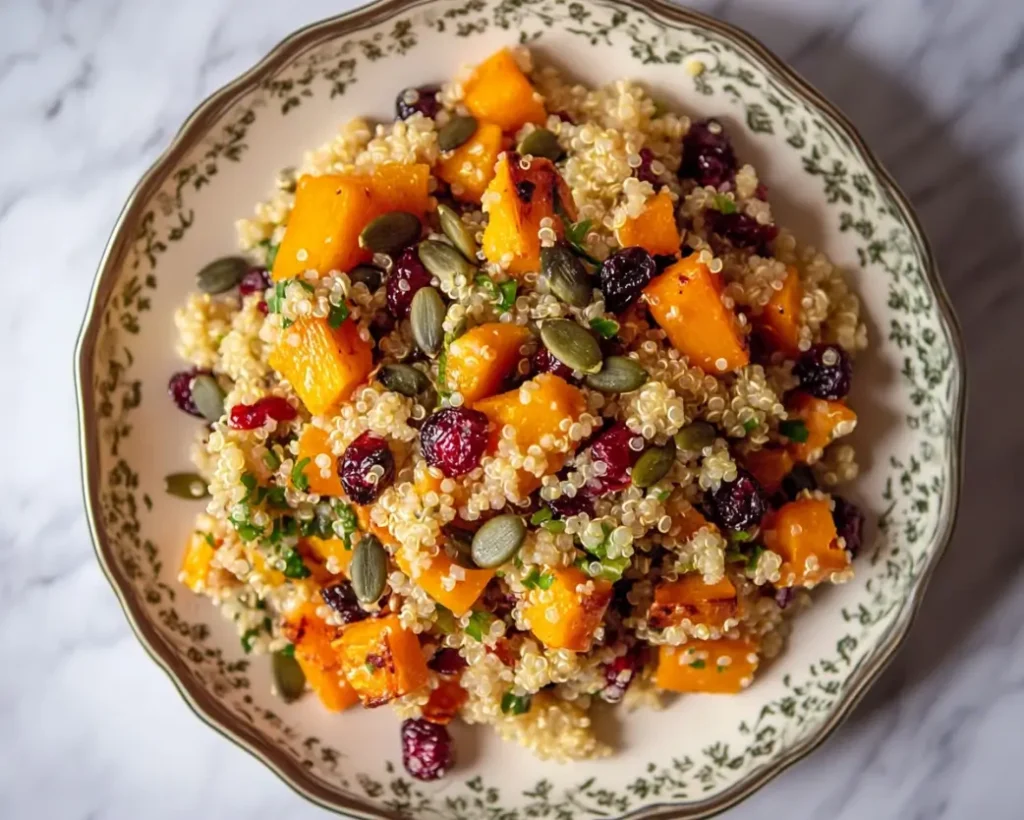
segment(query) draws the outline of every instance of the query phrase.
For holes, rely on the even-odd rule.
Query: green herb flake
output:
[[[241,482],[247,491],[240,503],[245,503],[249,500],[257,486],[257,478],[251,473],[245,472],[241,477]]]
[[[201,534],[204,539],[209,546],[215,549],[217,548],[216,542],[211,533],[207,532],[202,532]]]
[[[721,673],[725,671],[727,667],[723,665],[719,664],[716,664],[716,672]]]
[[[332,304],[328,316],[328,324],[333,329],[339,328],[349,316],[349,310],[346,304],[343,302],[337,305]]]
[[[731,198],[724,194],[716,194],[713,199],[715,209],[724,214],[733,214],[738,211],[735,201]]]
[[[483,642],[484,631],[489,631],[489,627],[493,617],[490,613],[474,610],[470,616],[468,625],[466,626],[465,630],[468,635],[478,641]]]
[[[346,550],[352,550],[352,537],[358,530],[358,520],[354,510],[350,505],[339,502],[335,504],[334,510],[338,517],[342,531],[342,539]]]
[[[294,281],[310,294],[315,294],[316,290],[314,286],[310,283],[306,281],[302,278],[296,278]]]
[[[550,520],[542,523],[541,526],[548,531],[557,534],[564,532],[566,527],[565,522],[558,520]]]
[[[268,271],[272,269],[275,263],[279,248],[279,244],[271,242],[269,239],[264,239],[259,244],[265,248],[266,252],[265,266]]]
[[[523,696],[518,696],[510,691],[504,694],[501,701],[501,710],[503,714],[512,716],[524,714],[530,710],[532,700],[529,695]]]
[[[791,419],[780,422],[779,429],[780,434],[795,442],[802,443],[806,442],[809,437],[809,431],[804,421],[799,419]]]
[[[698,659],[689,664],[690,667],[696,670],[702,670],[706,668],[706,663],[703,659]]]
[[[663,502],[669,498],[671,494],[671,489],[664,489],[656,493],[655,492],[655,497],[658,501]]]
[[[238,521],[232,520],[232,523],[237,533],[242,540],[247,542],[256,540],[262,536],[263,530],[248,521]]]
[[[740,531],[734,532],[729,535],[729,539],[734,542],[748,542],[753,538],[752,534],[741,529]]]
[[[435,624],[442,633],[446,635],[453,634],[457,628],[457,622],[452,612],[441,604],[435,604]]]
[[[285,495],[285,487],[272,487],[267,490],[265,498],[267,504],[273,508],[280,509],[288,509],[288,504]]]
[[[376,673],[377,668],[371,661],[366,661],[365,666],[368,673],[372,675]]]
[[[262,460],[266,467],[272,472],[276,471],[280,465],[281,461],[277,454],[272,449],[268,449],[264,455]]]
[[[499,297],[497,307],[498,313],[505,313],[511,310],[515,305],[518,289],[518,283],[513,279],[509,279],[498,285]]]
[[[492,278],[486,274],[479,274],[475,277],[474,282],[477,286],[486,291],[490,298],[497,300],[499,297],[498,287]]]
[[[755,545],[747,560],[746,569],[750,572],[756,572],[756,568],[764,549],[761,545]]]
[[[725,561],[729,563],[744,563],[747,561],[747,557],[741,550],[734,548],[732,549],[727,549],[724,555]]]
[[[305,565],[301,556],[297,550],[291,548],[285,556],[285,566],[283,572],[286,578],[295,579],[302,579],[310,576],[310,571]]]
[[[290,643],[286,646],[280,650],[280,654],[285,657],[293,658],[295,654],[295,645]]]
[[[616,336],[620,328],[618,322],[605,318],[595,318],[590,320],[590,325],[593,330],[604,339],[610,339]]]
[[[553,511],[548,507],[543,507],[532,515],[530,519],[531,525],[538,526],[553,518]]]
[[[304,472],[305,468],[311,461],[310,457],[305,457],[297,462],[294,466],[290,475],[291,482],[295,489],[305,492],[309,487],[309,480]]]
[[[592,225],[591,220],[583,220],[577,223],[568,223],[563,219],[564,232],[566,240],[574,251],[580,256],[595,265],[601,265],[600,261],[591,255],[585,248],[584,243]]]
[[[530,572],[522,579],[522,585],[528,589],[538,589],[547,590],[553,585],[555,578],[553,574],[545,572],[543,574],[536,566],[531,568]]]
[[[240,642],[243,649],[246,654],[250,653],[261,630],[258,627],[247,630],[241,635]]]
[[[757,420],[752,418],[743,423],[744,430],[747,434],[751,433],[758,428],[758,424]]]
[[[283,302],[286,300],[288,280],[277,283],[274,287],[273,292],[267,299],[267,308],[269,313],[281,313]]]

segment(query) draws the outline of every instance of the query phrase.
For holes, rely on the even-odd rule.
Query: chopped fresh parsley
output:
[[[529,695],[523,696],[518,696],[509,691],[504,694],[501,701],[501,711],[507,715],[519,715],[524,714],[530,710],[532,700]]]
[[[553,511],[548,507],[543,507],[532,515],[530,519],[531,525],[538,526],[553,518]]]
[[[279,244],[271,242],[269,239],[264,239],[259,244],[265,248],[266,254],[265,266],[269,271],[273,268],[279,248]]]
[[[285,554],[285,566],[283,572],[286,578],[295,579],[301,579],[310,576],[310,571],[305,565],[301,556],[297,550],[291,549]]]
[[[263,461],[269,471],[276,471],[280,465],[281,461],[277,454],[272,449],[268,449],[263,457]]]
[[[779,427],[780,434],[796,442],[801,443],[806,442],[809,437],[809,431],[804,421],[799,419],[791,419],[780,422]]]
[[[616,336],[620,328],[619,323],[611,319],[601,318],[595,318],[590,320],[590,325],[593,330],[604,339],[610,339]]]
[[[737,207],[735,201],[731,198],[724,194],[717,194],[713,197],[713,201],[715,209],[724,214],[732,214],[737,212]]]
[[[282,305],[286,297],[288,280],[278,282],[274,287],[273,292],[267,299],[267,304],[268,312],[273,313],[281,313]]]
[[[592,225],[591,220],[583,220],[577,223],[567,223],[563,217],[564,232],[566,240],[574,251],[579,255],[595,265],[600,265],[601,263],[587,251],[583,244]]]
[[[475,610],[470,614],[469,622],[465,629],[466,633],[478,641],[483,641],[484,632],[488,630],[493,617],[490,613]]]
[[[501,313],[509,312],[515,304],[518,290],[518,283],[513,279],[509,279],[498,285],[498,290],[500,295],[497,306],[497,310]]]
[[[757,420],[752,418],[747,420],[743,425],[745,432],[749,434],[755,430],[758,426]]]
[[[211,533],[207,532],[203,532],[202,535],[207,544],[211,547],[216,549],[216,542]]]
[[[702,670],[706,667],[706,663],[703,659],[698,659],[689,664],[690,667],[696,670]]]
[[[349,316],[349,310],[346,304],[343,302],[337,305],[332,304],[328,316],[328,323],[331,328],[338,329]]]
[[[248,654],[251,652],[256,639],[258,637],[261,630],[257,627],[245,631],[240,638],[241,645],[245,653]]]
[[[285,487],[273,487],[266,490],[265,501],[270,507],[278,509],[288,509],[288,504],[285,497]]]
[[[548,590],[553,584],[555,579],[553,574],[540,571],[535,565],[530,571],[522,580],[523,586],[529,589],[537,589]]]
[[[548,531],[556,534],[564,532],[566,526],[564,521],[551,519],[542,523],[541,526]]]
[[[747,560],[746,569],[751,572],[756,572],[756,568],[764,549],[761,545],[755,545]]]
[[[297,278],[293,281],[295,281],[309,293],[314,294],[316,291],[314,286],[302,278]]]
[[[435,624],[441,632],[447,635],[455,632],[457,628],[457,624],[454,616],[452,612],[441,604],[435,604]]]
[[[358,520],[354,511],[350,505],[339,502],[334,507],[342,531],[341,536],[346,550],[352,550],[352,537],[358,530]]]
[[[378,667],[373,663],[371,661],[367,660],[365,664],[365,667],[368,673],[372,675],[376,673]]]
[[[671,495],[671,489],[664,489],[659,491],[655,494],[655,498],[659,501],[665,502]]]
[[[290,476],[292,485],[298,490],[305,492],[309,489],[309,480],[304,471],[311,460],[308,456],[299,460],[294,466]]]
[[[257,487],[258,482],[254,474],[246,472],[241,477],[241,482],[247,491],[240,503],[248,503]]]
[[[290,643],[279,651],[281,655],[287,657],[294,657],[295,653],[295,645]]]
[[[752,539],[752,534],[743,530],[742,530],[731,533],[728,538],[734,542],[746,542]]]
[[[594,560],[585,555],[576,560],[577,567],[593,578],[615,582],[619,580],[630,563],[630,557],[622,556],[615,558],[606,557]]]

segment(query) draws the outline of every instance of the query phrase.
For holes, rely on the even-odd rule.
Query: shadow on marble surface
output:
[[[1021,358],[1024,347],[1024,279],[1019,268],[1024,257],[1024,216],[995,170],[995,156],[1009,147],[996,141],[974,145],[964,138],[970,111],[937,114],[897,76],[850,49],[846,32],[838,28],[815,32],[800,20],[773,15],[744,3],[723,3],[716,13],[762,40],[845,112],[911,200],[931,240],[942,275],[963,328],[968,350],[968,409],[965,476],[958,525],[947,554],[935,572],[914,626],[895,660],[852,714],[851,723],[865,721],[889,702],[950,664],[1021,574],[1024,558],[1021,543],[1024,425],[1017,410],[1024,402]],[[985,85],[973,92],[996,90]]]

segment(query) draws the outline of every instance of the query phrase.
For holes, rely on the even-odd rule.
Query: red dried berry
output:
[[[633,450],[629,443],[636,437],[624,423],[617,423],[602,432],[590,446],[590,452],[595,466],[602,463],[604,472],[588,484],[588,490],[597,495],[624,489],[630,485],[631,481],[629,472],[639,455],[639,451]]]
[[[540,346],[533,356],[531,362],[534,373],[541,373],[548,372],[570,381],[572,374],[572,369],[552,355],[545,346]]]
[[[175,405],[184,412],[199,418],[204,417],[191,399],[191,386],[194,378],[201,374],[212,375],[211,371],[197,368],[173,374],[168,383],[168,391]]]
[[[360,621],[370,616],[361,606],[351,584],[347,581],[342,581],[323,588],[320,593],[324,601],[340,618],[344,625]]]
[[[385,439],[368,431],[358,437],[348,446],[338,464],[338,471],[343,489],[353,502],[364,505],[373,503],[388,486],[393,482],[395,473],[395,462],[394,457]]]
[[[791,604],[795,597],[795,590],[790,587],[785,587],[776,589],[773,596],[776,603],[780,609],[784,609]]]
[[[641,181],[648,182],[655,186],[661,185],[661,180],[659,175],[655,174],[651,168],[651,164],[655,161],[655,157],[652,151],[647,148],[642,148],[639,153],[641,162],[639,166],[633,169],[633,176]]]
[[[759,484],[750,473],[740,467],[736,479],[730,482],[722,482],[717,489],[709,493],[708,510],[711,518],[723,528],[735,532],[751,529],[759,525],[766,511],[765,495]]]
[[[436,653],[431,659],[428,664],[431,669],[442,675],[457,675],[467,666],[467,662],[460,654],[457,649],[451,648],[443,648]]]
[[[845,540],[845,547],[855,558],[862,548],[865,517],[861,509],[855,504],[838,495],[833,497],[834,502],[833,519],[839,536]]]
[[[763,224],[747,214],[741,212],[723,213],[714,209],[704,210],[705,222],[710,230],[735,246],[749,249],[766,258],[771,255],[771,244],[778,235],[778,227],[772,223]]]
[[[243,296],[258,292],[263,294],[271,285],[271,281],[267,270],[263,268],[255,267],[249,270],[242,278],[239,283],[239,292]]]
[[[615,252],[604,261],[598,271],[599,287],[604,295],[605,305],[609,311],[617,313],[629,307],[640,295],[643,289],[656,275],[657,267],[654,259],[648,251],[641,247],[629,247]]]
[[[239,404],[232,407],[229,416],[229,423],[232,428],[243,430],[252,430],[263,426],[271,419],[278,422],[284,422],[292,420],[297,417],[298,412],[285,398],[278,396],[267,396],[252,404]]]
[[[441,107],[436,97],[440,88],[436,85],[426,85],[418,87],[410,87],[402,90],[398,95],[395,102],[397,118],[404,120],[416,113],[422,113],[425,117],[432,118],[437,114]]]
[[[563,495],[546,503],[559,518],[564,518],[585,513],[593,519],[595,513],[593,499],[583,491],[578,491],[575,496]]]
[[[404,250],[395,261],[386,283],[386,298],[390,313],[398,319],[405,319],[409,314],[413,297],[418,290],[430,284],[432,277],[420,260],[416,248],[411,247]]]
[[[482,412],[461,407],[449,407],[436,412],[425,420],[420,431],[421,450],[428,465],[438,467],[447,477],[456,477],[466,474],[479,465],[488,443],[488,418]]]
[[[403,763],[409,774],[416,779],[426,781],[436,780],[443,776],[454,761],[452,740],[445,726],[420,718],[404,720],[401,727],[401,739]]]
[[[800,379],[800,389],[818,398],[835,401],[843,398],[849,393],[852,379],[852,362],[843,348],[834,344],[818,344],[802,354],[794,367],[793,374]]]
[[[683,154],[679,172],[680,179],[693,179],[701,186],[709,186],[717,187],[732,180],[735,175],[737,164],[731,144],[722,126],[717,120],[711,119],[705,121],[693,123],[682,141]]]
[[[604,670],[606,685],[600,692],[601,699],[611,703],[620,702],[633,680],[643,667],[643,647],[638,645],[631,648],[624,654],[605,665]]]

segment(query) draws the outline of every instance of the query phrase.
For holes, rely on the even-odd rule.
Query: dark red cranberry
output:
[[[432,669],[442,675],[457,675],[467,666],[467,662],[460,654],[457,649],[451,648],[443,648],[436,653],[431,659],[428,665]]]
[[[857,556],[862,546],[865,517],[861,509],[856,505],[838,495],[833,497],[834,501],[833,519],[839,536],[845,540],[845,547],[853,557]]]
[[[372,504],[393,481],[395,473],[395,462],[394,457],[385,439],[371,432],[367,431],[355,439],[347,448],[338,463],[338,471],[342,486],[351,501],[363,505]]]
[[[351,584],[347,581],[342,581],[323,588],[320,593],[325,603],[337,614],[345,625],[366,619],[369,615],[361,606]]]
[[[168,391],[175,405],[182,411],[202,419],[202,414],[195,405],[191,397],[191,387],[193,379],[198,375],[203,374],[212,375],[211,371],[195,368],[173,374],[168,383]]]
[[[443,776],[454,761],[452,741],[445,726],[420,718],[404,720],[401,727],[401,739],[403,762],[408,773],[416,779],[426,781],[436,780]]]
[[[630,485],[631,481],[629,472],[640,453],[630,448],[630,443],[635,436],[624,423],[617,423],[602,432],[594,441],[590,448],[592,459],[595,464],[601,462],[605,465],[605,472],[593,480],[595,485],[587,488],[599,495],[624,489]]]
[[[849,393],[852,377],[852,362],[842,347],[834,344],[818,344],[802,354],[795,365],[793,373],[800,379],[800,389],[820,399],[835,400],[842,399]]]
[[[723,213],[714,209],[704,210],[705,221],[709,230],[730,242],[733,246],[746,248],[766,257],[771,255],[771,243],[778,234],[778,227],[771,223],[763,224],[747,214],[741,212]]]
[[[432,277],[420,260],[416,248],[411,247],[404,250],[395,261],[386,283],[386,296],[388,308],[393,316],[398,319],[403,319],[408,316],[415,293],[420,289],[430,284]]]
[[[774,598],[776,603],[780,609],[784,609],[791,604],[795,596],[795,592],[793,588],[789,587],[775,589]]]
[[[817,488],[817,483],[814,477],[813,471],[806,464],[797,464],[782,481],[781,488],[787,500],[795,500],[800,493],[805,490],[813,490]]]
[[[257,309],[262,315],[266,316],[268,313],[268,306],[266,300],[261,300],[257,305]]]
[[[499,579],[495,578],[490,581],[482,594],[481,599],[484,608],[499,618],[504,618],[509,616],[517,603],[517,599]]]
[[[606,685],[600,692],[601,698],[608,702],[615,703],[621,701],[631,682],[643,667],[643,655],[641,646],[635,646],[622,655],[616,658],[604,667],[604,673]]]
[[[768,190],[767,186],[763,183],[759,183],[755,188],[754,197],[762,201],[767,201],[768,197]]]
[[[546,502],[554,514],[561,518],[565,518],[583,513],[593,518],[595,514],[593,499],[580,489],[573,497],[563,495],[556,499]]]
[[[398,119],[407,119],[416,113],[420,113],[429,118],[435,117],[441,107],[436,97],[440,87],[436,85],[425,85],[418,87],[411,87],[401,90],[396,99],[396,115]]]
[[[642,148],[639,153],[641,162],[639,166],[633,169],[633,176],[642,181],[650,183],[655,186],[660,185],[661,181],[659,175],[655,174],[651,168],[651,164],[655,161],[655,157],[652,151],[647,148]]]
[[[533,356],[531,362],[534,373],[541,373],[548,372],[567,380],[571,379],[572,375],[572,369],[552,355],[545,346],[540,346]]]
[[[253,293],[264,293],[271,285],[271,281],[268,273],[265,268],[255,267],[250,269],[242,278],[239,283],[239,292],[243,296]]]
[[[725,529],[735,532],[751,529],[758,526],[766,511],[766,505],[764,493],[757,481],[746,470],[738,469],[737,478],[731,482],[722,482],[717,490],[710,492],[708,500],[708,511],[715,522]]]
[[[669,267],[679,261],[679,257],[674,255],[662,254],[653,256],[657,275],[661,274]]]
[[[712,119],[706,121],[693,123],[682,141],[683,153],[679,174],[681,179],[693,179],[701,186],[718,186],[733,179],[735,175],[737,164],[731,144],[719,121]]]
[[[280,422],[290,421],[297,417],[298,412],[285,398],[278,396],[267,396],[252,404],[239,404],[232,407],[230,411],[229,420],[230,426],[236,429],[251,430],[264,426],[271,419]]]
[[[488,419],[482,412],[461,407],[449,407],[436,412],[425,420],[420,430],[421,449],[428,465],[438,467],[446,476],[455,477],[466,474],[479,465],[488,443]]]
[[[603,262],[598,272],[599,286],[604,295],[605,305],[609,311],[617,313],[625,309],[639,297],[643,289],[657,273],[654,257],[642,247],[630,247],[615,252]]]

